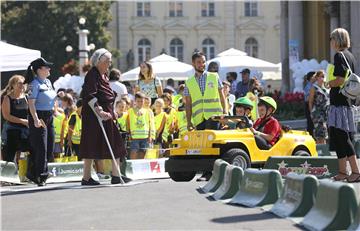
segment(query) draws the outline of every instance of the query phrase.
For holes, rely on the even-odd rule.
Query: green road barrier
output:
[[[243,178],[244,172],[242,168],[236,166],[230,165],[229,164],[226,168],[223,182],[220,186],[220,187],[210,196],[216,200],[227,199],[231,198],[238,192],[242,178]]]
[[[275,203],[279,199],[282,188],[282,180],[281,176],[279,172],[275,170],[267,170],[249,169],[245,169],[244,176],[241,182],[239,192],[228,202],[231,204],[237,204],[244,205],[250,207],[261,206]]]
[[[318,156],[331,156],[331,154],[329,150],[329,145],[327,144],[317,144],[316,147],[316,151],[317,149]]]
[[[21,183],[19,178],[17,170],[15,164],[12,162],[0,161],[0,180],[1,182],[5,182],[19,184]]]
[[[282,176],[286,176],[289,172],[294,172],[298,174],[308,174],[313,175],[320,179],[325,178],[329,178],[335,176],[338,172],[338,161],[337,157],[310,157],[292,156],[287,157],[269,157],[265,164],[264,169],[275,169],[279,171]]]
[[[219,188],[222,183],[224,179],[225,172],[226,166],[230,165],[229,164],[223,160],[219,159],[218,159],[214,162],[213,173],[212,171],[212,176],[206,185],[205,185],[199,188],[205,193],[214,192]]]
[[[282,195],[277,202],[273,206],[270,211],[276,215],[282,217],[302,217],[306,215],[312,207],[314,203],[318,185],[318,181],[316,177],[311,175],[301,175],[294,173],[289,173],[285,178],[285,183],[283,188]]]
[[[349,228],[348,231],[358,230],[359,231],[360,229],[360,202],[358,205],[358,208],[356,216],[353,223]]]
[[[313,230],[343,230],[348,229],[352,222],[354,222],[354,218],[356,214],[358,208],[357,207],[358,204],[354,187],[350,184],[342,182],[336,182],[326,179],[320,181],[314,205],[301,222],[300,225],[303,225],[306,229]]]

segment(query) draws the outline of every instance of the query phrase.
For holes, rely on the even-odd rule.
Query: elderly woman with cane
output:
[[[84,167],[82,185],[97,185],[101,183],[91,178],[91,168],[94,159],[113,159],[112,164],[112,174],[111,183],[116,184],[123,183],[123,179],[120,174],[119,168],[120,162],[120,158],[124,158],[126,151],[122,138],[115,123],[113,122],[116,118],[113,108],[116,95],[110,87],[109,80],[107,73],[111,64],[112,54],[107,50],[103,48],[95,51],[91,58],[91,63],[92,67],[85,76],[81,97],[83,101],[82,118],[82,129],[80,147],[80,156],[84,162]]]

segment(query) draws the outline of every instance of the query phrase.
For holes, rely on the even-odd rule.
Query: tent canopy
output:
[[[190,76],[194,74],[194,71],[192,66],[188,64],[181,62],[176,58],[165,54],[163,54],[149,60],[153,68],[153,71],[158,78],[162,80],[167,80],[165,79],[171,78],[176,81],[185,80]],[[138,67],[122,74],[121,77],[121,81],[134,81],[138,80],[138,75],[140,71],[140,67]]]
[[[25,70],[26,70],[30,63],[32,61],[40,57],[41,57],[41,52],[37,50],[34,50],[21,47],[6,43],[7,42],[0,41],[0,72],[10,71]]]
[[[208,61],[207,60],[207,64],[214,62],[218,63],[219,67],[219,75],[223,78],[225,78],[227,72],[234,72],[239,73],[245,68],[249,68],[253,72],[279,72],[279,65],[246,55],[246,53],[239,50],[233,49],[235,48],[231,48],[227,50],[220,53],[214,58]],[[266,73],[263,73],[264,76],[266,80]]]

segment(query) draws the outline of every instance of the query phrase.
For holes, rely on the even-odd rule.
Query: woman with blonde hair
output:
[[[334,57],[334,66],[333,73],[329,73],[327,85],[330,87],[330,105],[328,115],[329,137],[330,151],[336,151],[338,158],[339,170],[337,175],[333,179],[337,181],[347,180],[349,182],[360,182],[360,174],[353,144],[353,132],[355,132],[355,125],[353,119],[353,114],[351,108],[352,102],[340,92],[346,78],[349,74],[349,69],[354,72],[356,62],[354,57],[348,49],[350,46],[350,38],[348,32],[342,28],[337,28],[330,34],[330,41],[331,47],[336,53]],[[349,161],[351,169],[351,175],[348,175],[346,169],[347,161]]]
[[[29,140],[28,142],[29,133],[27,115],[28,117],[28,104],[25,93],[25,88],[24,84],[25,78],[20,75],[13,75],[10,79],[6,87],[1,93],[2,103],[1,107],[3,117],[6,121],[3,126],[2,133],[2,141],[4,145],[4,157],[3,157],[5,161],[13,161],[15,156],[16,152],[21,151],[29,151]]]
[[[163,91],[160,79],[157,78],[153,72],[153,69],[151,64],[147,62],[144,62],[140,64],[140,68],[139,79],[137,84],[135,87],[135,92],[139,92],[139,91],[145,94],[146,96],[151,98],[151,106],[155,101],[155,100],[163,94]]]

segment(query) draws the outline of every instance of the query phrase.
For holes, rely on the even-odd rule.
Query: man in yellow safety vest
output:
[[[192,64],[195,70],[195,75],[190,77],[186,82],[184,91],[186,115],[188,131],[195,129],[198,130],[213,129],[217,130],[220,126],[220,122],[211,120],[211,116],[217,116],[227,114],[227,108],[223,91],[223,86],[216,72],[206,72],[205,69],[206,59],[204,54],[200,52],[197,52],[192,55]],[[200,181],[209,180],[211,176],[211,172],[204,172],[202,176],[197,180]]]
[[[189,132],[195,128],[198,130],[213,129],[219,129],[219,122],[211,120],[212,116],[227,114],[225,99],[223,91],[223,86],[217,73],[213,72],[206,72],[205,69],[206,59],[204,54],[200,52],[195,52],[192,57],[192,64],[195,70],[195,75],[190,77],[186,82],[184,91],[187,123]]]

